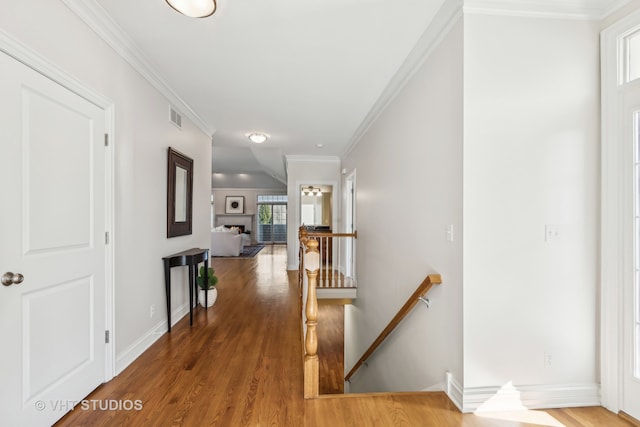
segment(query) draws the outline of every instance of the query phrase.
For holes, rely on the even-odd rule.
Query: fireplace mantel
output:
[[[255,214],[216,214],[215,223],[216,226],[225,225],[243,225],[245,230],[254,230],[254,220]]]

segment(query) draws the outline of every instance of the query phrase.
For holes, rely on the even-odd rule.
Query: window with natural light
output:
[[[625,84],[636,79],[640,78],[640,29],[625,37],[625,43],[626,73]]]
[[[258,219],[258,226],[257,241],[261,243],[284,243],[287,239],[287,195],[257,195]]]

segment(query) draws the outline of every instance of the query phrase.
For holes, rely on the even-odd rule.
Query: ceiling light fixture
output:
[[[248,135],[247,136],[252,142],[257,143],[263,143],[268,140],[269,137],[270,136],[264,133],[255,132]]]
[[[216,0],[166,0],[167,4],[175,10],[189,17],[200,18],[211,16],[217,10]]]
[[[302,195],[309,196],[309,195],[314,196],[320,196],[322,193],[321,189],[317,187],[309,186],[307,187],[303,187],[302,190]]]

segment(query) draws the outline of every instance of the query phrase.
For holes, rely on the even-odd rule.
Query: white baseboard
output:
[[[420,391],[429,392],[444,391],[445,387],[445,385],[443,382],[439,382],[441,383],[438,383],[423,389]]]
[[[445,391],[454,404],[463,412],[495,412],[516,410],[592,406],[600,406],[600,384],[527,385],[523,386],[508,383],[501,387],[475,387],[465,388],[461,386],[451,374],[447,372],[445,387]]]
[[[462,412],[464,412],[463,407],[463,399],[464,395],[463,388],[456,380],[450,372],[446,372],[445,377],[445,392],[450,399],[458,409]]]
[[[116,357],[116,369],[115,374],[118,375],[150,347],[154,342],[158,340],[160,336],[167,332],[167,320],[165,319],[155,325],[144,334],[136,341],[119,354]],[[189,313],[189,306],[187,302],[172,312],[172,327],[185,316]]]

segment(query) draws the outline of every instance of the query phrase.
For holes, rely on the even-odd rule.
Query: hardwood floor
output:
[[[318,340],[319,372],[319,390],[320,394],[342,394],[344,391],[344,363],[343,359],[344,351],[344,344],[343,340],[344,330],[344,306],[340,305],[324,305],[321,300],[318,309],[318,328],[317,326]]]
[[[286,273],[286,248],[268,246],[252,259],[213,259],[213,265],[220,280],[217,303],[207,311],[198,308],[190,329],[188,315],[172,328],[171,334],[165,334],[146,352],[111,382],[102,385],[87,397],[88,401],[140,401],[142,410],[111,410],[85,409],[80,405],[58,422],[56,426],[294,426],[332,426],[466,426],[531,426],[535,425],[578,426],[629,426],[626,422],[602,408],[577,408],[543,411],[529,411],[481,416],[460,413],[442,392],[329,396],[305,401],[302,397],[302,349],[298,301],[297,272]],[[331,363],[326,363],[322,374],[327,390],[339,384],[344,371],[341,366],[329,374]],[[321,332],[330,335],[340,327],[340,313],[325,305],[320,321],[338,322]],[[337,354],[341,345],[335,342],[329,346],[320,344],[319,354]]]

